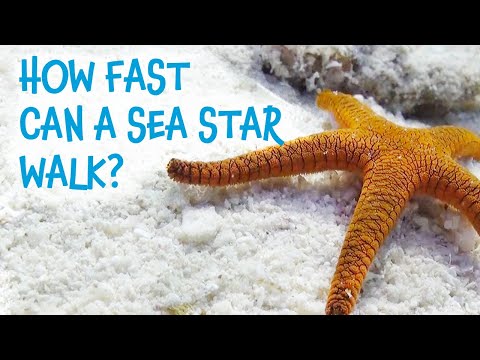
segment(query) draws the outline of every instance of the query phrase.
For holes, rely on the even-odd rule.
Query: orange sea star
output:
[[[326,90],[317,95],[317,105],[333,113],[341,128],[337,130],[324,132],[286,142],[281,146],[273,146],[221,161],[210,162],[171,160],[167,168],[169,176],[178,182],[212,186],[223,186],[261,179],[330,170],[346,170],[358,172],[364,177],[362,191],[349,226],[331,285],[326,307],[326,314],[347,314],[351,312],[356,302],[365,277],[377,251],[394,226],[402,211],[412,196],[419,193],[433,196],[457,208],[470,220],[476,230],[480,235],[480,181],[466,169],[456,163],[452,158],[470,156],[480,160],[480,138],[468,130],[451,126],[443,126],[426,129],[412,129],[394,125],[351,96]]]

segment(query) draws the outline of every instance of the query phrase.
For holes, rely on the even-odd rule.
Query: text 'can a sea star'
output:
[[[369,268],[379,248],[392,229],[403,210],[414,194],[427,194],[454,206],[468,218],[480,235],[480,181],[466,169],[456,163],[453,158],[468,157],[480,159],[480,138],[467,129],[451,126],[441,126],[428,129],[411,129],[396,125],[380,116],[350,95],[324,90],[317,95],[317,105],[333,114],[340,126],[339,130],[327,131],[286,142],[280,146],[272,146],[220,161],[207,162],[172,159],[167,166],[169,177],[182,183],[211,186],[227,186],[265,178],[286,176],[330,170],[345,170],[357,172],[363,177],[362,190],[350,223],[331,284],[326,306],[326,314],[348,314],[352,311]]]

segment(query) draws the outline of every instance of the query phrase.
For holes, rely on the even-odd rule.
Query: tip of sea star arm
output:
[[[343,299],[330,299],[327,304],[325,311],[326,315],[346,315],[350,314],[352,307],[352,306],[347,300]]]
[[[334,105],[338,102],[341,95],[346,95],[336,91],[332,91],[329,89],[324,89],[320,91],[317,91],[317,94],[316,103],[319,108],[326,110],[331,110],[336,106]]]
[[[172,158],[169,162],[167,166],[167,172],[169,177],[174,180],[182,182],[184,179],[186,164],[185,162],[178,159]]]
[[[317,94],[316,104],[320,108],[326,111],[331,112],[341,127],[348,128],[354,127],[358,125],[365,114],[362,104],[357,101],[353,96],[336,91],[324,90]]]

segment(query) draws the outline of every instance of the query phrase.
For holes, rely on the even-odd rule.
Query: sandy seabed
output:
[[[219,132],[215,141],[207,145],[198,140],[198,131],[205,130],[198,121],[198,112],[204,105],[227,110],[246,110],[250,105],[260,110],[269,104],[281,109],[282,119],[275,129],[282,139],[287,140],[329,129],[333,126],[329,115],[315,107],[313,94],[300,95],[288,85],[262,73],[258,47],[250,46],[2,46],[0,50],[0,185],[0,312],[7,314],[35,314],[56,313],[79,314],[166,314],[170,313],[209,314],[322,314],[339,252],[361,187],[361,180],[349,173],[332,172],[260,181],[228,188],[203,188],[178,184],[169,179],[165,168],[171,157],[193,160],[218,160],[275,143],[250,136],[243,142],[235,122],[233,138],[226,139],[226,122],[217,121]],[[354,314],[480,314],[480,254],[478,237],[467,221],[456,212],[431,199],[414,198],[373,262]],[[85,176],[86,155],[103,158],[112,153],[121,153],[125,162],[117,174],[118,187],[94,188],[88,191],[71,190],[56,184],[53,189],[23,188],[18,157],[25,155],[30,162],[59,153],[64,159],[79,158],[79,179]],[[188,61],[192,67],[182,73],[182,91],[176,91],[170,86],[158,97],[136,89],[109,93],[102,75],[106,61],[123,59],[127,63],[137,57],[144,68],[151,58],[162,58],[165,62]],[[97,71],[91,93],[67,91],[57,94],[21,92],[21,59],[37,55],[41,64],[56,58],[66,61],[72,59],[86,68],[89,61],[95,61]],[[19,117],[25,106],[36,106],[43,115],[52,104],[59,109],[84,105],[85,140],[68,143],[65,139],[27,140],[20,134]],[[172,141],[162,137],[133,144],[128,139],[128,111],[134,105],[149,110],[165,110],[167,120],[173,106],[180,106],[188,133],[186,140],[174,135]],[[103,106],[109,106],[118,138],[96,141],[92,129]],[[436,121],[419,122],[388,112],[370,98],[362,100],[395,123],[412,127],[432,126]],[[445,118],[480,133],[480,115],[465,113]],[[480,165],[473,161],[464,161],[465,165],[476,175],[480,175]],[[68,160],[64,164],[66,173],[71,172]],[[101,175],[109,178],[107,169]]]

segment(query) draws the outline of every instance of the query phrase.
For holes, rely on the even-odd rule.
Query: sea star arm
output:
[[[436,166],[431,168],[428,174],[424,175],[422,190],[426,193],[439,199],[456,208],[466,216],[480,235],[480,181],[470,172],[449,158],[439,160]]]
[[[197,161],[187,161],[172,159],[167,166],[168,175],[173,179],[179,182],[191,184],[215,186],[224,186],[273,177],[277,177],[328,170],[361,170],[370,159],[365,152],[365,142],[355,137],[353,130],[346,129],[335,131],[328,131],[286,142],[281,146],[272,146],[265,149],[250,152],[246,154],[224,160],[207,162]]]
[[[362,126],[366,128],[370,126],[374,128],[377,122],[385,122],[380,116],[368,107],[353,97],[349,95],[337,92],[333,92],[329,90],[325,90],[318,93],[316,101],[318,107],[330,112],[333,114],[336,120],[342,128],[357,128]]]
[[[359,295],[360,290],[369,268],[379,248],[394,226],[402,211],[414,192],[414,186],[407,181],[403,171],[405,167],[395,163],[381,162],[365,175],[361,194],[356,207],[349,227],[347,231],[334,276],[332,280],[326,307],[326,314],[349,314],[353,308]]]
[[[440,147],[447,150],[452,157],[472,157],[480,161],[480,138],[468,129],[450,126],[439,126],[427,130],[434,138],[436,142],[440,145]]]

